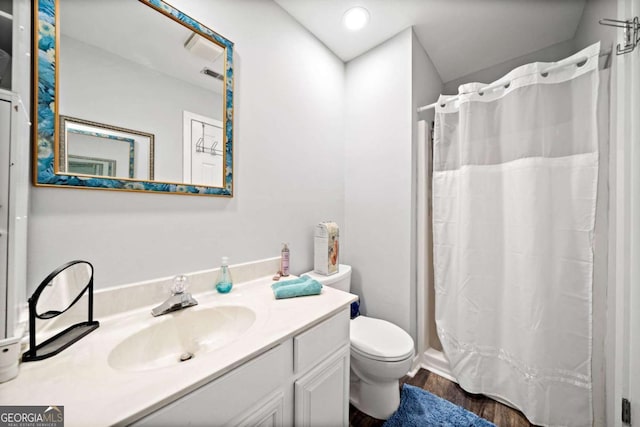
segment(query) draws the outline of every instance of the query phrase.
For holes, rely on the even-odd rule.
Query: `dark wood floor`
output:
[[[419,387],[468,410],[492,422],[499,427],[536,427],[529,423],[522,413],[485,396],[467,393],[455,383],[421,368],[413,378],[406,376],[401,379],[401,383],[405,383]],[[350,427],[380,427],[385,422],[368,416],[350,405]]]

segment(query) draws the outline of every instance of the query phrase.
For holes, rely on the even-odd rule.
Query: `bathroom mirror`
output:
[[[50,186],[222,196],[233,196],[233,43],[161,0],[115,0],[106,2],[67,0],[36,0],[34,18],[37,41],[34,99],[37,110],[34,126],[35,154],[34,181],[37,186]]]
[[[92,277],[93,271],[91,264],[86,262],[78,261],[61,267],[55,271],[44,280],[36,290],[32,297],[36,301],[35,308],[35,316],[41,319],[48,319],[56,316],[66,311],[80,298],[87,287]]]
[[[93,266],[87,261],[77,260],[66,263],[55,270],[42,281],[29,300],[29,323],[30,347],[28,351],[23,354],[23,361],[41,360],[53,356],[99,327],[99,322],[93,320]],[[81,297],[87,292],[88,320],[75,324],[38,345],[36,341],[36,319],[46,320],[55,318],[68,310],[81,299]]]

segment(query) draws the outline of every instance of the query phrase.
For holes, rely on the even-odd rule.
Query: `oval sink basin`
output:
[[[140,371],[156,369],[178,364],[197,357],[201,354],[221,347],[238,338],[252,326],[256,318],[255,314],[251,309],[241,306],[219,306],[219,307],[199,309],[189,308],[168,314],[158,318],[158,322],[129,336],[119,343],[109,354],[108,363],[114,369],[130,371]]]

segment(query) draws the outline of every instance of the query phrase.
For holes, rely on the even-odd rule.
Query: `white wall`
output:
[[[361,297],[362,311],[368,315],[389,320],[407,331],[411,330],[410,299],[411,278],[412,176],[412,123],[411,54],[412,31],[408,28],[391,39],[348,63],[346,69],[345,207],[344,241],[342,247],[345,262],[353,267],[352,290]]]
[[[601,41],[601,51],[607,51],[613,47],[614,51],[617,37],[621,34],[621,30],[608,26],[600,25],[598,20],[606,18],[616,19],[617,9],[617,4],[616,0],[587,0],[582,17],[577,29],[574,39],[575,49],[580,50],[598,41]]]
[[[346,69],[346,104],[345,225],[343,229],[343,261],[353,266],[352,290],[361,296],[363,313],[391,321],[415,336],[416,317],[415,228],[416,142],[416,105],[437,96],[441,88],[441,83],[435,68],[409,28],[382,44],[348,63]]]
[[[282,241],[290,243],[292,272],[301,273],[312,268],[312,237],[315,224],[328,218],[344,224],[344,138],[343,128],[344,64],[271,0],[253,0],[240,2],[200,0],[173,0],[172,5],[219,32],[235,43],[235,93],[234,198],[184,196],[56,188],[35,188],[32,193],[29,238],[29,293],[56,266],[73,259],[86,259],[94,264],[96,289],[219,266],[220,256],[227,255],[236,263],[279,255]]]
[[[554,62],[569,56],[574,53],[575,47],[574,39],[555,44],[548,47],[481,70],[466,75],[460,78],[445,83],[444,88],[444,94],[457,94],[459,85],[471,82],[475,82],[490,83],[498,79],[519,66],[533,62]]]

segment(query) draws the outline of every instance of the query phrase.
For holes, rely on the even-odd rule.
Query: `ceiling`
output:
[[[413,26],[418,39],[437,69],[443,82],[446,83],[474,72],[573,38],[576,32],[586,0],[274,0],[345,62],[354,58],[385,41],[406,28]],[[369,25],[356,33],[342,27],[342,17],[345,11],[354,6],[364,6],[371,14]]]

